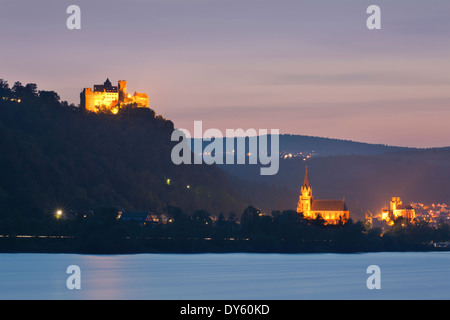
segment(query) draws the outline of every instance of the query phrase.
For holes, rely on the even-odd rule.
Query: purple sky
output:
[[[148,92],[152,106],[156,112],[173,121],[176,127],[192,130],[193,120],[203,120],[203,128],[233,129],[237,128],[279,129],[281,133],[301,134],[394,145],[427,147],[450,146],[450,1],[402,0],[328,0],[142,0],[124,1],[108,0],[82,1],[42,0],[38,1],[0,0],[0,77],[9,81],[36,82],[41,90],[56,90],[64,100],[78,104],[80,90],[102,82],[108,77],[114,83],[121,79],[127,79],[129,91]],[[366,9],[373,3],[382,8],[382,30],[371,31],[366,28]],[[66,8],[72,4],[80,5],[82,31],[66,29]]]

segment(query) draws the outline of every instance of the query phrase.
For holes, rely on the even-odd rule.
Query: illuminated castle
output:
[[[309,182],[308,172],[306,167],[305,177],[303,185],[301,188],[301,192],[298,203],[297,212],[303,214],[304,218],[313,219],[320,215],[326,222],[328,224],[337,224],[341,221],[344,222],[348,221],[349,217],[349,211],[346,206],[345,200],[333,200],[327,199],[321,200],[315,199],[312,195],[312,189]]]
[[[80,103],[81,107],[90,112],[103,112],[108,111],[116,114],[121,106],[126,105],[133,104],[137,107],[149,108],[149,99],[147,94],[134,92],[133,96],[127,92],[127,84],[125,80],[121,80],[118,82],[118,86],[112,86],[111,82],[107,78],[103,85],[94,85],[94,89],[88,88],[84,88],[80,95]]]
[[[404,205],[399,197],[392,197],[389,208],[383,208],[381,215],[382,220],[387,222],[389,225],[393,225],[394,220],[400,217],[406,218],[411,221],[415,219],[415,209],[410,205]]]

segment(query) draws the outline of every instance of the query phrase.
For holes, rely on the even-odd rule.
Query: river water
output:
[[[450,299],[450,252],[408,253],[322,254],[201,254],[197,255],[169,254],[110,255],[46,254],[0,254],[0,299],[127,299],[166,300],[266,300],[341,299]],[[379,265],[381,289],[369,290],[365,282],[371,275],[366,272],[370,265]],[[73,275],[67,273],[67,268],[72,265],[78,266],[80,271],[78,279],[81,289],[68,290],[67,279]]]

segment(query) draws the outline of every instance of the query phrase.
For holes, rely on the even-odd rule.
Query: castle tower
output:
[[[306,216],[307,212],[311,210],[311,206],[313,198],[312,193],[312,189],[309,182],[309,180],[308,171],[306,167],[304,182],[302,187],[301,188],[301,193],[299,199],[297,210],[298,213],[302,213]]]
[[[127,99],[127,84],[126,80],[120,80],[118,81],[119,95],[119,101],[122,102],[123,102],[126,97]]]
[[[390,210],[391,212],[395,212],[396,211],[398,206],[402,205],[402,201],[401,201],[400,197],[392,197],[390,204]]]

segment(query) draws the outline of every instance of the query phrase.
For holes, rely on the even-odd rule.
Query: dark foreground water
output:
[[[450,299],[450,252],[431,252],[429,253],[374,253],[345,255],[335,254],[209,254],[193,255],[171,254],[151,254],[106,256],[67,254],[0,254],[0,299],[117,299],[186,300],[199,299],[216,300],[343,299]],[[381,272],[381,290],[368,290],[366,283],[369,276],[366,272],[369,265],[379,265]],[[66,283],[69,276],[66,272],[69,265],[79,265],[81,290],[69,290]]]

